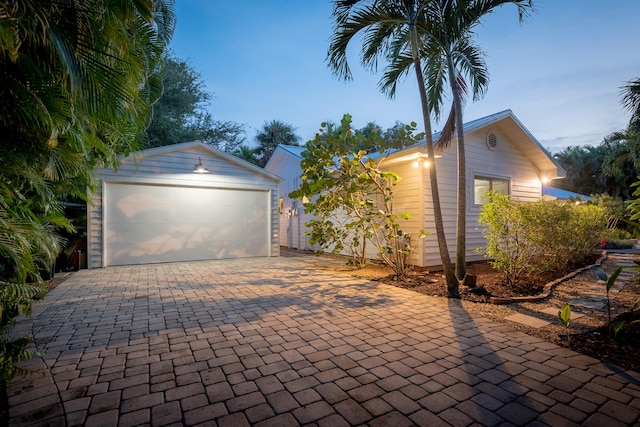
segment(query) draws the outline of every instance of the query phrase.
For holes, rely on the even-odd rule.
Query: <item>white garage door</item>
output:
[[[127,184],[108,183],[105,188],[104,207],[105,265],[122,265],[262,256],[268,256],[269,226],[268,192],[262,191]]]

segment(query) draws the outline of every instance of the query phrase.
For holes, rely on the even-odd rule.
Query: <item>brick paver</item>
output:
[[[33,333],[35,347],[44,354],[22,365],[35,373],[8,383],[10,426],[79,425],[140,425],[295,426],[311,423],[320,426],[359,425],[555,425],[632,425],[640,423],[640,374],[624,371],[467,313],[456,304],[377,283],[317,270],[318,258],[264,258],[118,267],[76,272],[34,307],[32,317],[19,319],[15,334]]]

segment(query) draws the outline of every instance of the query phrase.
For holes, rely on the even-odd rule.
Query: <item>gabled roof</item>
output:
[[[513,142],[518,149],[544,174],[548,176],[562,177],[566,177],[566,172],[561,166],[520,121],[510,109],[509,109],[467,123],[463,126],[466,134],[490,126],[495,126],[504,133],[510,135]]]
[[[280,148],[286,152],[287,152],[301,159],[302,159],[302,152],[306,150],[306,146],[294,146],[290,145],[278,144],[277,148],[275,149]]]
[[[224,161],[228,162],[262,175],[266,177],[280,182],[282,179],[258,166],[230,154],[219,150],[211,146],[200,141],[192,141],[188,142],[158,147],[135,152],[127,156],[121,155],[118,158],[118,163],[139,162],[147,158],[162,155],[166,155],[175,152],[186,151],[192,149],[202,151],[204,154],[219,158]]]
[[[306,146],[295,146],[282,144],[278,144],[274,150],[267,163],[265,166],[265,170],[270,171],[272,170],[279,171],[282,162],[288,162],[291,157],[298,163],[302,161],[302,152],[306,150]]]
[[[491,126],[498,129],[503,133],[508,135],[516,147],[539,169],[541,174],[550,178],[566,176],[566,172],[547,150],[537,140],[509,109],[465,123],[464,127],[465,135]],[[388,164],[395,162],[398,158],[423,153],[426,140],[407,147],[382,154],[375,152],[368,155],[370,159],[389,158]],[[302,160],[302,153],[307,147],[301,146],[277,145],[276,150],[280,149]],[[434,140],[440,137],[440,132],[432,134]]]
[[[464,133],[468,134],[490,126],[498,129],[503,133],[508,135],[514,144],[523,154],[527,158],[540,170],[541,174],[550,177],[562,177],[566,176],[566,172],[551,155],[537,140],[520,121],[511,110],[505,110],[500,112],[468,122],[464,124]],[[426,143],[425,141],[413,145],[393,152],[381,157],[387,157],[391,160],[409,155],[422,153]],[[433,134],[433,139],[436,140],[440,137],[440,132]],[[373,158],[378,156],[372,155]]]

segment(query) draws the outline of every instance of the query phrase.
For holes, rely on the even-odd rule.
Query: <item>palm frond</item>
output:
[[[621,89],[622,100],[621,101],[624,108],[631,112],[632,116],[640,119],[640,77],[629,81],[619,89]]]

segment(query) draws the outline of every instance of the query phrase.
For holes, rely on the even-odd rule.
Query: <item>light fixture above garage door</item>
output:
[[[206,173],[210,173],[210,171],[202,164],[201,159],[199,156],[199,161],[198,163],[193,170],[194,173],[198,173],[202,174]]]

